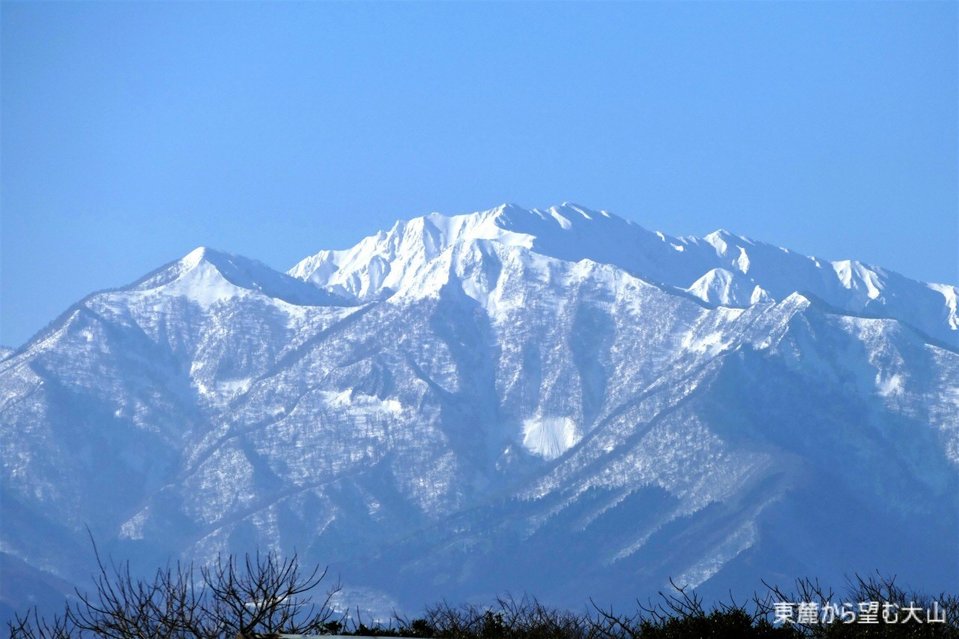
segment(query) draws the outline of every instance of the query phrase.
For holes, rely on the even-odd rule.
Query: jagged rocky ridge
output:
[[[625,600],[661,589],[670,577],[712,593],[749,592],[767,582],[812,574],[841,584],[844,573],[878,570],[930,590],[954,585],[959,574],[959,324],[956,286],[924,283],[853,261],[827,262],[720,231],[699,239],[653,233],[608,213],[568,204],[540,211],[508,206],[452,217],[433,214],[400,223],[343,251],[322,251],[281,274],[255,261],[202,248],[127,287],[90,295],[0,362],[0,442],[3,452],[2,593],[6,606],[57,597],[91,572],[86,526],[106,552],[150,568],[172,556],[203,561],[223,552],[291,548],[341,574],[351,601],[382,608],[524,590],[561,604]]]

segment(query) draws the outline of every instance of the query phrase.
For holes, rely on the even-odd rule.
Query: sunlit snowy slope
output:
[[[400,223],[343,251],[320,251],[282,274],[252,260],[200,248],[127,287],[88,296],[14,353],[0,356],[0,442],[3,451],[2,598],[8,607],[57,598],[69,583],[86,582],[91,558],[86,526],[105,552],[149,568],[173,556],[203,561],[225,552],[296,548],[306,560],[329,564],[360,600],[415,609],[428,601],[526,591],[560,604],[630,600],[664,587],[670,577],[714,593],[750,593],[762,584],[810,574],[841,585],[844,574],[877,570],[927,590],[959,584],[959,323],[956,286],[924,283],[854,261],[828,262],[720,231],[698,239],[651,232],[608,213],[568,204],[540,211],[508,206],[454,217],[432,214]]]

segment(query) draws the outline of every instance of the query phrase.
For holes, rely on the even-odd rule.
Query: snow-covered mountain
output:
[[[455,246],[491,242],[499,245],[523,248],[564,261],[588,260],[615,266],[636,277],[690,294],[712,305],[746,307],[759,302],[781,300],[795,292],[807,293],[841,310],[856,314],[905,320],[938,339],[957,345],[959,319],[956,286],[920,283],[889,271],[850,260],[828,262],[719,230],[701,238],[671,236],[650,231],[605,211],[596,212],[571,203],[542,210],[526,210],[514,205],[503,205],[484,212],[448,217],[436,213],[396,223],[391,230],[368,237],[347,251],[321,251],[297,264],[288,274],[359,301],[382,299],[416,285],[416,278],[447,250]]]
[[[511,206],[451,217],[433,214],[402,222],[343,251],[320,251],[282,274],[252,260],[200,248],[125,288],[93,294],[74,306],[33,339],[0,361],[0,445],[3,451],[2,593],[8,606],[55,596],[90,573],[86,525],[106,551],[150,567],[172,556],[206,560],[221,552],[297,548],[305,559],[331,565],[356,596],[390,607],[524,590],[561,604],[633,599],[661,588],[670,577],[721,594],[811,574],[840,584],[845,573],[878,570],[927,589],[954,587],[959,575],[959,327],[956,285],[927,284],[854,261],[828,262],[720,231],[700,239],[653,233],[611,214],[568,204],[540,211]]]

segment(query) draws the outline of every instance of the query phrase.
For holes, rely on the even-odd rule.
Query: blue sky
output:
[[[488,208],[503,201],[541,207],[567,200],[613,211],[649,227],[677,234],[703,234],[720,227],[826,258],[857,258],[927,280],[957,282],[959,253],[957,3],[491,3],[2,3],[2,131],[0,344],[19,345],[86,292],[123,284],[201,244],[246,255],[283,269],[321,248],[342,248],[399,218],[436,210],[452,213]]]

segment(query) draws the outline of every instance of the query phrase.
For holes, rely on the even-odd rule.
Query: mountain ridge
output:
[[[426,245],[420,234],[429,233],[427,224],[443,231],[430,237],[432,249],[438,239],[446,244],[491,239],[569,261],[588,258],[622,268],[634,275],[691,293],[709,304],[744,306],[768,299],[779,299],[797,290],[806,290],[834,306],[850,311],[869,310],[915,323],[913,308],[897,299],[905,295],[925,306],[920,329],[948,343],[959,344],[959,315],[956,310],[957,287],[946,284],[924,284],[891,271],[852,260],[824,261],[719,229],[701,239],[692,236],[676,237],[646,230],[637,224],[604,211],[594,211],[570,203],[541,210],[506,204],[485,211],[448,217],[435,213],[395,224],[389,231],[366,237],[349,250],[320,252],[299,262],[288,271],[290,275],[359,300],[378,293],[388,297],[409,267],[409,256],[421,257],[415,244]],[[803,279],[780,280],[774,274],[748,275],[765,261],[771,269],[783,269],[783,263],[804,269]],[[593,235],[576,236],[578,247],[571,246],[561,234],[575,229],[575,219]],[[726,284],[715,293],[709,278],[711,273]],[[597,224],[614,225],[612,229],[593,233]],[[394,264],[399,246],[403,260]],[[444,238],[451,231],[459,237]]]

